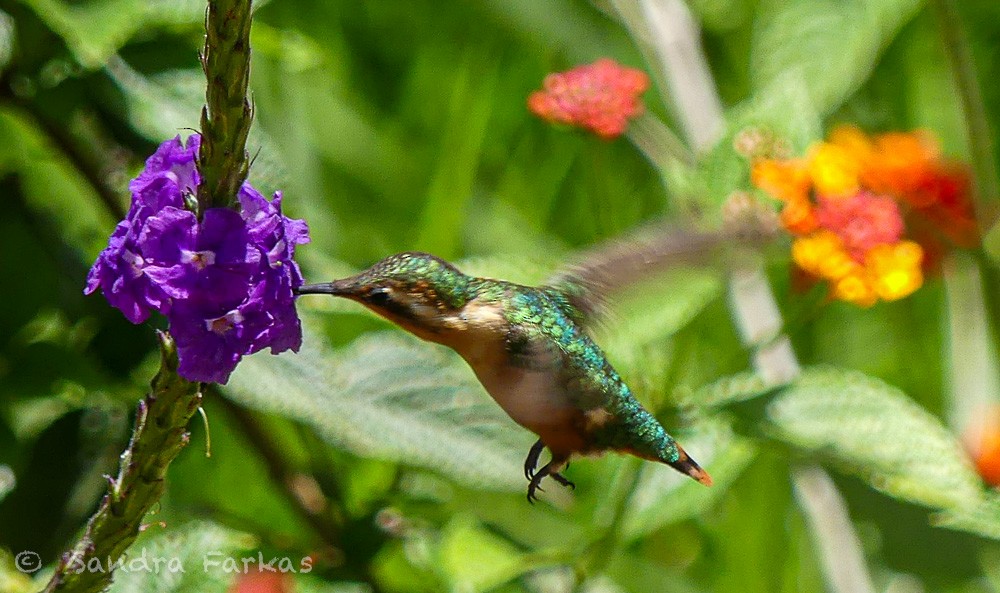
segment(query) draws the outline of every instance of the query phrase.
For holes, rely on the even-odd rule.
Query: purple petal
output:
[[[182,262],[182,251],[194,249],[197,233],[197,219],[194,214],[186,210],[172,207],[167,207],[148,219],[138,239],[138,245],[144,257],[148,260],[163,265],[172,265]]]
[[[197,249],[215,252],[215,263],[220,264],[246,263],[248,255],[248,240],[246,224],[240,214],[227,208],[213,208],[207,210],[204,214],[197,242]]]
[[[179,196],[186,191],[195,192],[200,182],[200,176],[196,169],[195,163],[200,143],[200,136],[196,134],[189,137],[186,148],[178,136],[161,144],[155,153],[148,158],[143,171],[130,185],[130,189],[134,195],[149,190],[152,183],[158,180],[169,181],[175,188],[175,195]],[[171,204],[177,206],[183,204]]]
[[[214,331],[210,329],[212,321],[218,317],[206,315],[195,308],[182,306],[176,308],[169,317],[171,332],[177,345],[179,364],[178,372],[183,377],[191,381],[225,383],[241,358],[245,347],[240,337],[241,332],[238,324],[233,325],[230,329],[222,331]]]
[[[143,271],[150,281],[158,287],[168,296],[175,299],[184,299],[189,297],[191,292],[190,288],[193,283],[191,279],[188,267],[181,264],[171,266],[147,266]]]

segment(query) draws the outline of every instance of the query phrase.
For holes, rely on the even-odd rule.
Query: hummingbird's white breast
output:
[[[556,438],[555,434],[570,430],[576,411],[563,387],[557,380],[559,359],[540,352],[537,364],[514,364],[508,351],[506,338],[509,325],[496,303],[479,303],[473,299],[456,317],[454,342],[449,343],[468,363],[488,393],[514,421],[543,437]]]

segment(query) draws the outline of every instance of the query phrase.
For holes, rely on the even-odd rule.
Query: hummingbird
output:
[[[545,476],[566,487],[576,486],[561,473],[573,456],[618,452],[665,464],[707,486],[713,480],[649,412],[643,407],[587,331],[589,321],[600,313],[604,295],[636,279],[651,268],[702,257],[720,243],[718,235],[682,232],[605,248],[538,287],[468,275],[440,257],[421,252],[406,252],[389,256],[357,275],[325,283],[302,285],[297,294],[324,294],[353,300],[419,338],[452,348],[465,360],[487,392],[514,421],[539,437],[524,460],[528,502],[533,502]],[[538,469],[540,457],[546,447],[551,459]]]

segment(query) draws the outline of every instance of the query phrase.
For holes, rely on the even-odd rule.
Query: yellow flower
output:
[[[830,280],[836,281],[861,272],[862,266],[852,258],[841,241],[839,249],[829,254],[821,263],[819,269],[819,275]]]
[[[861,169],[861,164],[857,156],[845,147],[830,143],[818,143],[811,148],[808,168],[811,178],[818,194],[829,198],[853,196],[859,189],[859,176]]]
[[[795,238],[792,245],[792,257],[796,264],[802,269],[816,276],[827,277],[823,272],[829,259],[839,259],[838,254],[845,252],[841,239],[829,231],[821,230],[807,236]]]
[[[866,256],[866,268],[873,280],[873,286],[879,297],[888,301],[901,299],[915,292],[924,283],[921,265],[923,257],[923,250],[917,243],[910,241],[902,241],[895,244],[880,245],[871,249]]]
[[[869,283],[864,274],[860,273],[853,273],[842,278],[835,283],[833,290],[833,295],[837,298],[854,304],[863,307],[869,307],[875,304],[878,300],[878,296],[875,290]]]

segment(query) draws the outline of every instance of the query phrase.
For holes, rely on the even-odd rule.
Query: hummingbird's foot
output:
[[[566,458],[556,458],[554,457],[530,478],[527,496],[528,501],[533,504],[537,498],[535,491],[544,491],[540,486],[542,479],[549,475],[560,484],[574,488],[576,485],[557,472],[566,465]]]
[[[527,494],[527,499],[529,503],[534,504],[535,500],[537,500],[536,491],[545,491],[540,486],[540,482],[545,475],[545,471],[548,466],[546,464],[537,474],[533,475],[530,479]]]
[[[532,480],[535,474],[535,469],[537,468],[538,460],[544,448],[544,443],[539,439],[530,449],[524,463],[524,476],[530,481]]]
[[[575,490],[575,483],[574,483],[566,478],[561,474],[557,472],[553,472],[548,475],[560,484]]]

